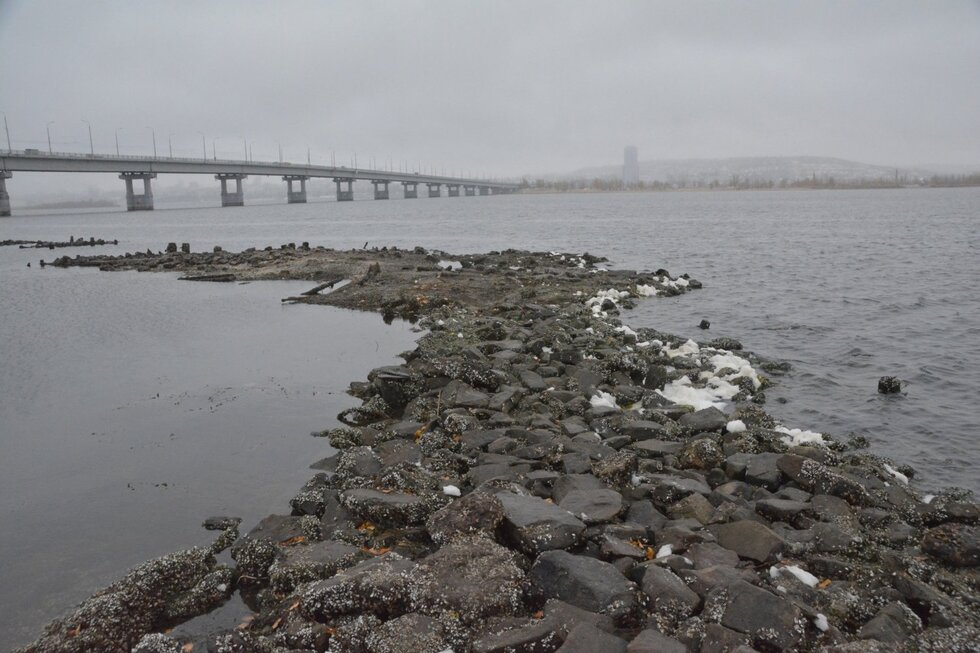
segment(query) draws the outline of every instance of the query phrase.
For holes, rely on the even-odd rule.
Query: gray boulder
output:
[[[586,527],[584,523],[564,509],[533,496],[521,496],[507,492],[501,492],[496,495],[503,509],[504,519],[502,528],[507,539],[527,554],[534,556],[544,551],[569,548],[578,543]]]
[[[637,607],[636,586],[625,578],[614,565],[591,558],[574,555],[564,551],[546,551],[537,558],[528,575],[530,586],[529,594],[534,600],[543,602],[548,599],[559,599],[579,608],[608,615],[617,621],[624,621],[632,617]]]

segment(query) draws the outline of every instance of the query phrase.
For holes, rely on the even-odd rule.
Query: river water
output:
[[[196,251],[220,245],[229,250],[304,241],[335,248],[420,245],[459,253],[514,248],[584,252],[608,256],[611,266],[688,272],[706,287],[683,297],[646,300],[623,320],[694,338],[732,336],[760,355],[791,361],[794,370],[769,391],[768,410],[788,426],[868,438],[875,451],[916,467],[923,491],[953,484],[980,491],[977,392],[980,376],[980,189],[527,195],[236,207],[160,207],[151,213],[91,212],[28,213],[0,220],[0,239],[66,240],[68,236],[118,239],[120,245],[78,250],[0,249],[0,618],[0,649],[27,642],[49,620],[147,558],[212,539],[198,524],[213,513],[243,516],[246,528],[266,513],[285,510],[289,498],[310,474],[307,465],[329,449],[307,433],[333,427],[337,412],[356,403],[343,390],[378,365],[389,364],[419,336],[404,322],[385,326],[378,316],[321,307],[281,305],[279,299],[307,288],[309,283],[186,284],[169,274],[102,273],[92,270],[39,268],[37,260],[67,254],[161,250],[169,242],[189,242]],[[909,383],[901,396],[878,396],[875,383],[881,375],[896,375]],[[707,334],[695,328],[702,318],[712,322]]]

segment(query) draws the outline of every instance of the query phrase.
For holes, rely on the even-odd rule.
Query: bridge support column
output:
[[[464,185],[464,190],[465,196],[476,196],[476,187],[472,185]]]
[[[459,192],[459,184],[447,184],[448,197],[459,197],[460,193]]]
[[[418,197],[417,182],[401,182],[403,186],[404,198],[408,199],[412,198],[413,199]]]
[[[135,173],[121,173],[118,178],[125,181],[126,189],[127,211],[153,210],[153,197],[151,185],[151,179],[156,178],[156,173],[148,173],[139,172]],[[134,191],[134,180],[142,180],[143,184],[143,194],[137,194]]]
[[[6,217],[11,216],[10,200],[5,181],[7,179],[12,177],[12,173],[5,170],[0,170],[0,217]]]
[[[480,186],[479,189],[479,195],[484,196],[490,195],[491,190],[490,187],[486,186]]]
[[[219,180],[221,185],[221,195],[222,207],[237,206],[244,206],[244,197],[242,181],[247,175],[236,173],[220,173],[215,175],[215,179]],[[229,180],[235,180],[235,191],[229,191],[227,184]]]
[[[306,183],[309,177],[301,175],[286,175],[281,178],[287,183],[287,203],[307,203],[307,194]],[[300,186],[299,190],[293,191],[293,181],[298,181]]]
[[[352,184],[354,180],[350,178],[334,178],[336,185],[336,199],[338,202],[343,201],[354,201]],[[346,184],[346,189],[343,188],[342,184]]]
[[[428,197],[432,198],[441,196],[441,184],[437,183],[427,183],[428,189]]]
[[[371,180],[374,187],[374,199],[379,200],[385,200],[389,199],[389,189],[388,187],[390,182],[387,180]]]

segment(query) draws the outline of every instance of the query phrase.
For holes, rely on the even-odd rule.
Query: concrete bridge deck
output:
[[[235,160],[55,153],[14,150],[0,154],[0,216],[10,216],[9,196],[4,182],[17,172],[116,173],[126,182],[128,210],[151,210],[153,206],[151,180],[162,174],[212,174],[221,183],[222,206],[240,206],[244,204],[242,180],[249,176],[281,176],[287,183],[287,202],[292,203],[306,203],[306,181],[311,178],[331,178],[336,182],[338,202],[353,200],[353,181],[364,180],[374,183],[374,199],[389,199],[388,183],[403,183],[405,198],[418,198],[417,185],[427,185],[429,198],[441,196],[441,186],[447,186],[449,197],[460,196],[459,188],[463,186],[466,196],[510,193],[519,189],[517,184],[474,178],[466,178],[335,166]],[[143,181],[143,194],[134,191],[134,181]],[[293,182],[299,182],[299,190],[293,190]],[[228,181],[235,181],[234,188],[229,188]]]

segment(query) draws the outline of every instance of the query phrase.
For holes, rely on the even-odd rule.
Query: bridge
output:
[[[9,196],[5,182],[16,172],[116,173],[125,183],[128,211],[154,209],[151,181],[161,174],[211,174],[220,184],[222,206],[244,206],[243,180],[249,176],[280,176],[286,184],[287,203],[305,203],[307,199],[306,182],[312,178],[330,178],[335,182],[337,201],[353,201],[353,183],[358,180],[368,180],[374,185],[374,199],[389,199],[389,184],[401,183],[404,198],[418,198],[418,186],[427,186],[427,197],[440,197],[444,185],[449,197],[468,196],[513,193],[519,185],[483,179],[433,175],[320,165],[233,160],[62,153],[46,153],[36,150],[12,150],[0,154],[0,216],[11,216]]]

